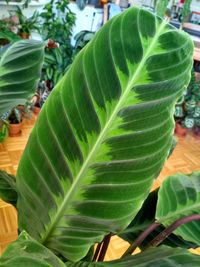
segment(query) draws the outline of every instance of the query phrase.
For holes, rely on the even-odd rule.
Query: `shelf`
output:
[[[11,1],[8,3],[5,1],[0,1],[0,6],[22,6],[24,3],[24,1],[19,2],[15,2]],[[29,3],[29,7],[34,6],[41,6],[47,3],[49,1],[47,0],[43,0],[35,1],[33,0]]]

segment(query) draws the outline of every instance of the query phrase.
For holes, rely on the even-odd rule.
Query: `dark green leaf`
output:
[[[4,171],[0,170],[0,198],[4,200],[4,201],[13,205],[16,206],[17,200],[18,194],[17,196],[16,183],[16,179],[13,175],[9,174]]]
[[[40,77],[40,72],[43,60],[43,56],[44,44],[40,42],[32,40],[24,40],[17,42],[10,46],[3,55],[0,60],[0,115],[2,115],[9,110],[20,104],[24,104],[28,98],[29,98],[33,95],[37,88],[37,84]]]
[[[140,210],[137,215],[131,223],[119,236],[130,243],[133,243],[138,236],[145,230],[154,222],[155,222],[155,218],[156,208],[158,196],[158,189],[151,192],[148,197],[143,204],[142,208]],[[172,234],[167,238],[166,238],[162,244],[173,247],[191,248],[195,248],[198,246],[197,245],[191,242],[186,241],[180,237],[175,235],[176,234]],[[142,243],[140,247],[142,249],[161,232],[166,228],[161,225],[148,236]]]
[[[181,218],[195,214],[200,214],[200,172],[195,172],[190,175],[178,174],[170,176],[166,179],[164,181],[159,191],[158,197],[158,201],[156,213],[156,219],[160,222],[166,227]],[[200,220],[187,223],[177,228],[174,233],[180,236],[186,240],[193,242],[200,245]]]
[[[22,232],[17,241],[14,242],[9,245],[5,251],[0,259],[0,267],[65,267],[64,263],[60,261],[58,257],[57,257],[49,250],[31,238],[26,232]]]
[[[191,267],[199,267],[200,265],[200,256],[189,253],[187,250],[178,248],[171,248],[163,246],[162,247],[150,249],[142,253],[138,254],[134,256],[130,256],[123,259],[118,260],[110,262],[105,262],[91,263],[83,262],[72,264],[66,263],[66,267],[108,267],[112,266],[119,267],[176,267],[180,266]]]
[[[58,83],[45,104],[39,116],[19,165],[17,177],[17,185],[20,195],[18,199],[19,221],[20,229],[25,229],[31,236],[71,261],[78,261],[86,255],[92,244],[101,241],[106,234],[120,231],[128,225],[138,212],[152,185],[153,181],[160,171],[168,155],[172,140],[174,123],[173,119],[174,105],[189,82],[193,58],[193,44],[190,38],[186,33],[179,31],[147,11],[135,8],[131,8],[111,20],[98,32],[94,38],[78,55],[64,77]]]

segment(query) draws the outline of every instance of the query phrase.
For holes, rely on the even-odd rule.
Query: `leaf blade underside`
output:
[[[39,41],[31,40],[22,40],[15,43],[8,48],[4,53],[0,60],[0,116],[11,109],[20,104],[25,104],[26,100],[32,96],[35,92],[37,88],[37,84],[39,80],[43,60],[44,48],[44,43]]]
[[[157,206],[156,215],[157,220],[163,223],[166,227],[168,226],[177,220],[195,214],[200,214],[200,172],[195,172],[189,175],[179,174],[170,176],[165,180],[160,189],[158,196],[158,202]],[[200,220],[196,220],[182,225],[173,232],[186,240],[196,243],[199,247],[200,243],[200,233],[199,235]],[[163,202],[165,204],[163,207]]]
[[[101,241],[104,235],[110,232],[116,232],[126,227],[138,211],[147,195],[154,179],[158,174],[167,156],[172,139],[173,125],[173,106],[183,89],[189,83],[193,47],[192,43],[185,33],[181,33],[148,12],[133,8],[116,17],[110,21],[99,31],[94,39],[79,54],[65,76],[56,87],[47,101],[32,133],[18,169],[17,185],[20,192],[18,202],[20,228],[26,230],[30,235],[39,240],[48,247],[72,261],[77,261],[84,257],[92,244]],[[184,57],[184,73],[182,63]]]

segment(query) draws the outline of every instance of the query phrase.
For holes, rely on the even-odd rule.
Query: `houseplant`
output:
[[[33,14],[33,15],[28,18],[24,15],[22,9],[18,6],[17,5],[17,10],[15,11],[15,15],[17,15],[19,20],[19,23],[17,25],[19,30],[18,33],[19,36],[24,39],[29,39],[31,32],[32,31],[34,30],[39,31],[39,24],[38,17],[39,19],[39,14],[36,10]]]
[[[191,129],[198,135],[199,130],[200,126],[200,81],[197,81],[196,79],[194,70],[192,70],[192,72],[191,79],[183,98],[181,102],[176,105],[175,110],[175,118],[178,124],[185,129]]]
[[[8,174],[1,172],[1,179],[4,183],[0,190],[1,196],[5,196],[4,188],[10,191],[12,202],[16,203],[19,214],[19,228],[22,232],[18,240],[7,249],[1,260],[4,267],[17,266],[107,266],[172,266],[194,264],[191,266],[199,266],[200,258],[184,250],[165,247],[150,249],[138,256],[129,256],[113,262],[90,262],[88,252],[96,242],[101,242],[106,234],[119,234],[137,215],[144,201],[147,197],[153,181],[159,173],[168,155],[172,140],[174,122],[173,117],[174,105],[189,82],[192,64],[193,46],[192,42],[186,33],[178,31],[164,21],[148,12],[137,8],[131,8],[111,20],[99,31],[95,37],[77,56],[67,73],[52,92],[39,116],[19,165],[16,182],[12,177],[8,182]],[[156,215],[156,219],[166,227],[166,235],[170,233],[169,225],[175,220],[177,224],[184,220],[199,219],[199,214],[193,217],[192,213],[199,213],[199,189],[198,182],[199,174],[193,174],[191,184],[188,177],[169,178],[163,186],[159,194]],[[192,242],[199,243],[199,232],[196,224],[194,233],[190,224],[186,230],[179,228],[178,235]],[[176,187],[177,198],[173,192]],[[157,221],[152,226],[160,225]],[[166,203],[167,198],[167,205],[163,206],[162,202]]]
[[[12,136],[17,136],[21,133],[22,123],[22,116],[20,111],[17,107],[13,109],[10,114],[8,118],[9,124],[9,136],[14,137]]]
[[[2,120],[1,118],[0,123],[0,143],[1,143],[7,138],[8,134],[8,122],[6,120]]]
[[[45,50],[45,57],[43,69],[43,74],[42,78],[46,81],[50,90],[53,88],[59,79],[59,78],[63,76],[65,72],[67,67],[71,64],[72,60],[73,46],[72,48],[71,41],[72,29],[75,23],[75,15],[69,8],[69,0],[59,1],[52,0],[44,6],[43,10],[40,15],[41,19],[41,28],[40,28],[43,40],[50,40],[50,42],[56,44],[55,46],[48,45]]]

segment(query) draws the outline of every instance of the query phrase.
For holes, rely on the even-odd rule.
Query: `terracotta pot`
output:
[[[21,133],[22,123],[17,123],[19,124],[9,124],[9,135],[10,137],[19,136]]]
[[[200,129],[198,128],[196,129],[194,129],[193,135],[196,139],[200,139]]]
[[[181,123],[176,122],[175,133],[176,135],[181,136],[185,136],[187,133],[187,129],[182,127],[180,124]]]
[[[30,34],[26,32],[19,32],[18,35],[23,39],[29,39],[30,38]]]
[[[34,106],[34,107],[33,111],[35,115],[36,113],[36,115],[40,113],[41,109],[40,107]]]

